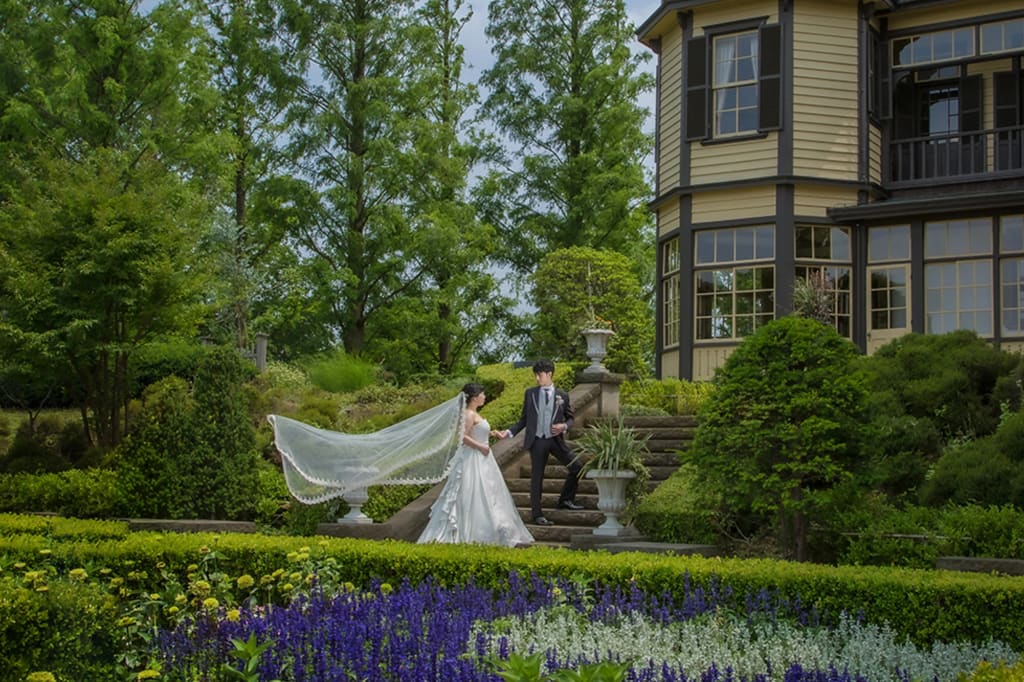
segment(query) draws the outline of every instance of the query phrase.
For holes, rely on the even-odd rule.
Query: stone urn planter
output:
[[[595,481],[598,489],[598,509],[606,515],[606,521],[592,532],[596,535],[615,536],[625,534],[626,529],[619,519],[619,515],[633,510],[645,491],[645,486],[650,474],[643,461],[648,436],[637,434],[632,428],[625,426],[621,414],[617,420],[600,419],[588,425],[583,434],[573,442],[578,457],[586,460],[582,469],[584,476]]]
[[[370,524],[374,521],[362,512],[362,506],[368,501],[368,489],[364,487],[349,490],[344,493],[342,497],[349,506],[349,511],[344,517],[337,519],[338,523],[361,524]]]
[[[587,345],[586,355],[591,361],[591,365],[584,370],[586,372],[606,372],[607,370],[603,365],[603,360],[607,355],[607,345],[609,338],[616,333],[610,329],[602,328],[586,328],[580,332],[585,338]]]
[[[593,479],[596,483],[598,490],[598,497],[597,508],[605,514],[606,518],[603,524],[594,529],[593,534],[605,536],[617,536],[622,535],[626,532],[626,528],[618,519],[619,514],[623,512],[627,506],[626,495],[626,488],[630,481],[636,477],[636,472],[628,470],[591,469],[585,473],[586,478]]]

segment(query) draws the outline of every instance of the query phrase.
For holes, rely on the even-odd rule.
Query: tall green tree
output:
[[[307,30],[298,34],[319,80],[310,80],[292,116],[297,125],[293,149],[311,191],[296,201],[312,209],[296,217],[290,233],[304,259],[313,297],[324,303],[327,323],[347,353],[366,356],[399,373],[448,372],[466,361],[471,350],[492,324],[496,288],[482,263],[497,240],[476,218],[466,196],[467,179],[478,155],[472,142],[462,138],[466,114],[475,101],[475,90],[462,82],[463,51],[457,39],[469,15],[464,3],[453,0],[430,0],[419,8],[406,1],[356,0],[345,3],[306,4],[290,24]]]
[[[206,47],[212,59],[213,83],[219,97],[212,127],[221,138],[225,153],[219,157],[222,182],[218,194],[219,219],[211,236],[211,250],[218,255],[219,303],[210,333],[213,337],[230,335],[239,347],[249,346],[251,320],[263,292],[272,286],[273,272],[289,257],[282,246],[293,183],[283,141],[287,131],[286,111],[302,82],[300,53],[287,40],[287,34],[279,29],[285,17],[280,4],[269,0],[204,0],[203,14],[208,28]]]
[[[124,433],[129,389],[128,360],[134,348],[154,337],[194,328],[204,266],[195,246],[208,216],[203,192],[211,168],[201,160],[209,142],[202,128],[207,114],[209,74],[198,43],[199,32],[192,13],[170,1],[144,15],[131,0],[89,0],[79,3],[40,0],[26,13],[13,13],[5,29],[21,47],[7,74],[0,127],[0,301],[0,342],[7,352],[24,354],[45,346],[64,374],[72,377],[65,388],[78,400],[90,439],[104,445],[116,444]]]
[[[648,112],[637,102],[654,86],[652,77],[640,69],[646,54],[633,54],[629,47],[636,41],[622,0],[493,0],[486,31],[496,60],[481,81],[491,91],[483,111],[508,141],[512,154],[481,186],[480,193],[489,216],[502,230],[513,265],[521,272],[530,272],[543,254],[562,247],[585,246],[619,251],[629,256],[644,280],[651,267],[651,218],[645,206],[651,195],[642,164],[653,148],[652,137],[642,130]]]

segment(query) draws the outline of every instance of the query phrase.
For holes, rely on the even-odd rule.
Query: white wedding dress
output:
[[[445,486],[431,508],[429,522],[418,539],[418,543],[476,543],[509,546],[532,543],[534,539],[527,529],[521,518],[492,452],[486,455],[464,444],[457,449]],[[486,420],[480,420],[470,431],[470,438],[482,443],[488,442],[490,427]]]

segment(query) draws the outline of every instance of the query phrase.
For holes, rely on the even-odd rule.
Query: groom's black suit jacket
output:
[[[524,442],[524,448],[529,449],[536,436],[539,415],[538,410],[539,401],[543,400],[540,387],[536,386],[525,390],[522,412],[519,421],[509,428],[510,436],[514,436],[525,427]],[[574,414],[570,405],[568,393],[558,388],[554,388],[553,399],[555,404],[552,423],[566,423],[566,433],[573,424]],[[554,446],[566,454],[571,454],[568,446],[565,441],[564,433],[554,437]]]

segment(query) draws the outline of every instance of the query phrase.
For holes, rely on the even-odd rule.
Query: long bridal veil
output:
[[[301,502],[311,504],[342,496],[346,491],[381,484],[414,484],[435,483],[446,477],[453,456],[461,444],[464,425],[464,394],[460,391],[459,395],[439,405],[377,432],[366,434],[349,434],[317,428],[280,415],[269,415],[268,419],[274,430],[276,448],[281,454],[286,481],[292,495]]]

